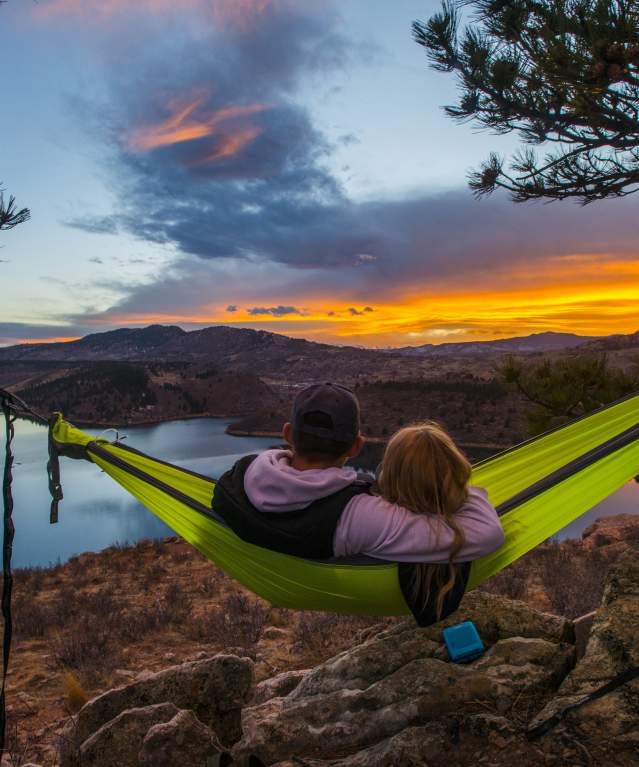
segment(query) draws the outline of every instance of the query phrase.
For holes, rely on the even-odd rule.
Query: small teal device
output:
[[[443,637],[447,647],[449,655],[452,661],[459,663],[467,663],[481,656],[485,652],[485,647],[473,622],[469,620],[450,627],[443,630]]]

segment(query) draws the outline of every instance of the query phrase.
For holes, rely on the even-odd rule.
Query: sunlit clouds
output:
[[[36,18],[44,20],[57,17],[80,16],[88,20],[108,19],[119,14],[129,13],[133,10],[142,11],[155,14],[179,11],[183,12],[195,9],[201,9],[209,12],[219,23],[235,25],[243,29],[274,6],[284,5],[285,0],[178,0],[136,0],[135,5],[128,0],[71,0],[40,0],[31,11]]]
[[[144,152],[176,144],[195,141],[206,138],[213,141],[212,145],[208,142],[201,155],[191,162],[195,164],[206,164],[237,154],[262,132],[257,126],[237,124],[241,120],[269,109],[268,105],[258,104],[242,106],[228,106],[213,110],[208,110],[205,105],[206,95],[199,95],[185,102],[176,99],[168,105],[169,117],[155,125],[146,125],[132,131],[126,138],[125,144],[132,151]]]

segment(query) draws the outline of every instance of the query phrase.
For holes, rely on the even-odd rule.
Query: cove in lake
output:
[[[46,474],[47,450],[46,428],[19,420],[14,441],[14,480],[13,484],[15,536],[13,562],[15,567],[45,566],[86,551],[97,551],[115,543],[132,543],[144,538],[156,538],[174,534],[170,529],[96,466],[88,462],[61,458],[61,473],[64,498],[60,505],[60,522],[55,525],[48,524],[50,499]],[[212,477],[218,477],[243,455],[260,451],[278,444],[276,438],[230,436],[224,432],[229,422],[225,420],[205,418],[131,427],[123,430],[130,444],[143,452]],[[639,485],[633,482],[626,485],[561,531],[559,538],[579,537],[585,528],[598,518],[624,513],[639,513]],[[90,434],[102,434],[98,429],[85,429]],[[3,451],[0,465],[5,464]]]

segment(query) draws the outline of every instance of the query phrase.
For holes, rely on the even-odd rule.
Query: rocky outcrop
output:
[[[637,515],[621,514],[616,516],[600,518],[582,533],[582,545],[589,550],[606,548],[611,556],[616,550],[624,551],[632,546],[639,546],[639,519]]]
[[[530,724],[531,731],[553,717],[561,717],[564,710],[630,669],[639,668],[639,549],[632,549],[625,552],[609,572],[602,603],[595,616],[584,656],[574,670],[567,676],[559,689],[558,693]],[[604,731],[607,740],[622,748],[639,749],[639,677],[602,696],[562,716],[565,725],[576,731],[584,742],[596,742]]]
[[[522,695],[542,698],[553,691],[574,664],[573,630],[570,622],[555,616],[538,613],[521,603],[474,592],[468,596],[450,624],[471,617],[489,646],[486,655],[468,666],[449,663],[441,635],[443,625],[422,629],[409,622],[402,623],[337,656],[305,674],[291,693],[245,707],[242,718],[243,734],[233,753],[240,758],[254,752],[269,765],[293,756],[320,759],[322,764],[424,764],[424,754],[433,738],[445,752],[450,742],[447,718],[471,715],[479,705],[504,715]],[[362,753],[347,759],[339,757],[346,752]]]
[[[61,767],[74,767],[81,757],[83,749],[98,748],[97,744],[91,745],[91,738],[102,731],[98,739],[99,743],[126,741],[126,735],[121,733],[131,730],[133,739],[141,734],[140,743],[151,726],[172,719],[179,709],[190,709],[200,722],[212,730],[223,745],[230,745],[240,737],[240,715],[242,707],[249,698],[253,685],[253,663],[250,659],[221,654],[208,659],[178,665],[144,677],[138,681],[110,690],[88,702],[68,724],[62,736],[60,754]],[[158,702],[172,708],[162,709],[161,719],[156,717]],[[131,714],[132,709],[144,709],[144,714]],[[134,749],[129,738],[129,750]]]
[[[535,610],[523,603],[477,591],[466,596],[456,614],[437,626],[420,629],[409,620],[364,635],[364,641],[312,669],[284,672],[253,687],[253,664],[250,659],[221,655],[139,677],[138,681],[96,697],[83,708],[67,731],[68,752],[60,767],[134,767],[184,765],[230,764],[231,757],[222,750],[230,744],[234,763],[291,767],[426,767],[438,764],[510,767],[514,764],[581,765],[628,767],[635,764],[639,745],[639,677],[566,714],[566,709],[623,672],[639,666],[639,549],[627,551],[610,571],[600,609],[580,626],[585,638],[587,623],[593,622],[585,650],[577,653],[574,622]],[[468,619],[474,621],[486,646],[485,654],[468,665],[450,663],[442,636],[443,627]],[[550,720],[553,726],[543,731],[538,726]]]

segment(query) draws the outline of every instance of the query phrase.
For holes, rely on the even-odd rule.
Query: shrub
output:
[[[230,595],[224,600],[220,609],[206,613],[193,620],[189,625],[187,630],[192,639],[207,640],[220,645],[250,647],[259,641],[264,627],[268,623],[271,613],[270,608],[258,601],[239,593]]]

